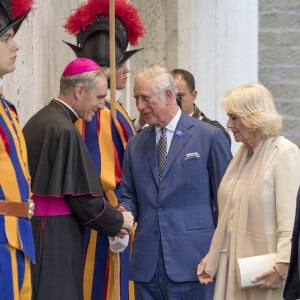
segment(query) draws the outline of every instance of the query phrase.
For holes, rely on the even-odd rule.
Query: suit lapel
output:
[[[185,145],[188,142],[192,135],[189,129],[193,126],[189,116],[186,116],[186,115],[182,113],[173,136],[169,150],[167,157],[166,164],[164,169],[163,176],[164,177],[180,153],[182,152]]]
[[[143,148],[145,155],[146,153],[146,158],[150,166],[151,171],[156,183],[158,184],[159,182],[158,174],[158,170],[156,154],[156,136],[155,127],[153,126],[149,126],[149,127],[142,130],[147,130],[147,132],[144,137],[144,144],[143,142],[144,148]]]

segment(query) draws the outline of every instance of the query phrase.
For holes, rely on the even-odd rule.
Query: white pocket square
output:
[[[200,154],[197,152],[193,152],[191,153],[187,153],[184,159],[186,160],[191,159],[200,158]]]

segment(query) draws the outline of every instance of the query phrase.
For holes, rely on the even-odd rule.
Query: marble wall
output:
[[[273,94],[278,111],[283,115],[283,129],[282,134],[300,146],[300,0],[261,0],[259,7],[260,14],[259,41],[259,80],[269,88]]]
[[[20,47],[17,60],[15,72],[4,77],[4,91],[6,98],[12,101],[16,106],[19,113],[20,121],[22,125],[28,120],[28,118],[44,105],[48,103],[50,99],[58,94],[59,82],[59,78],[65,65],[69,61],[74,58],[74,54],[62,41],[74,41],[73,37],[69,36],[65,31],[62,25],[71,12],[71,9],[77,7],[80,1],[74,0],[54,0],[48,1],[40,0],[36,0],[33,11],[29,14],[28,18],[24,21],[15,38]]]
[[[158,64],[171,69],[179,67],[189,69],[195,76],[198,95],[196,102],[210,118],[219,120],[225,126],[227,118],[219,104],[222,97],[227,90],[241,84],[257,81],[258,77],[267,83],[275,76],[270,67],[262,68],[259,64],[275,65],[280,51],[271,52],[267,47],[277,41],[276,47],[286,48],[286,42],[290,45],[289,67],[284,69],[284,73],[296,82],[294,90],[286,88],[286,93],[295,93],[287,105],[280,106],[286,118],[292,117],[290,132],[297,128],[298,120],[293,111],[294,104],[299,102],[299,75],[296,79],[299,51],[296,28],[299,21],[299,0],[212,0],[130,0],[138,8],[146,29],[145,36],[141,39],[138,47],[145,48],[133,56],[128,63],[130,70],[128,86],[123,95],[122,101],[132,118],[136,117],[137,113],[132,95],[132,75],[141,67],[151,64]],[[16,37],[20,45],[16,71],[12,74],[5,76],[5,94],[18,108],[21,124],[25,123],[31,115],[58,93],[59,77],[66,63],[74,58],[74,54],[62,41],[75,42],[75,38],[66,33],[63,26],[72,9],[76,8],[84,0],[36,0],[35,9],[22,26]],[[284,9],[285,3],[289,3],[291,20],[287,17],[282,26],[287,29],[293,20],[294,27],[287,35],[275,36],[265,30],[277,22],[283,22],[283,17],[271,13],[272,18],[266,14],[266,10]],[[233,145],[234,152],[239,145]],[[280,33],[279,23],[276,27]],[[280,37],[282,42],[278,43]]]

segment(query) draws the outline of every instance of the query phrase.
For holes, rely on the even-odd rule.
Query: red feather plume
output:
[[[78,7],[76,11],[70,15],[64,27],[69,33],[73,35],[77,35],[81,30],[85,30],[89,24],[95,21],[97,15],[109,15],[109,0],[90,0]],[[125,0],[115,0],[115,16],[119,18],[122,22],[126,28],[127,32],[128,40],[131,45],[137,45],[138,41],[138,38],[143,36],[145,30],[144,26],[139,17],[138,10]]]
[[[17,18],[23,15],[30,10],[31,7],[33,3],[33,0],[12,0],[11,3],[11,11],[14,17]]]

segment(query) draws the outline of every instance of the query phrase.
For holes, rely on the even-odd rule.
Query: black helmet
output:
[[[78,8],[69,18],[64,26],[70,33],[76,35],[77,45],[74,45],[66,42],[74,52],[77,57],[84,57],[92,59],[98,63],[101,67],[109,67],[110,62],[109,53],[109,23],[108,10],[109,0],[91,0]],[[132,55],[141,50],[141,48],[129,51],[126,51],[129,41],[132,45],[137,44],[138,38],[142,36],[144,32],[144,27],[140,20],[136,9],[126,1],[122,0],[116,0],[115,5],[115,39],[116,61],[116,65],[120,66],[126,62]],[[79,17],[80,17],[82,21],[80,24]]]
[[[1,36],[7,31],[11,28],[13,28],[15,33],[17,32],[22,22],[28,14],[31,8],[33,0],[29,1],[15,0],[0,0],[0,36]]]

